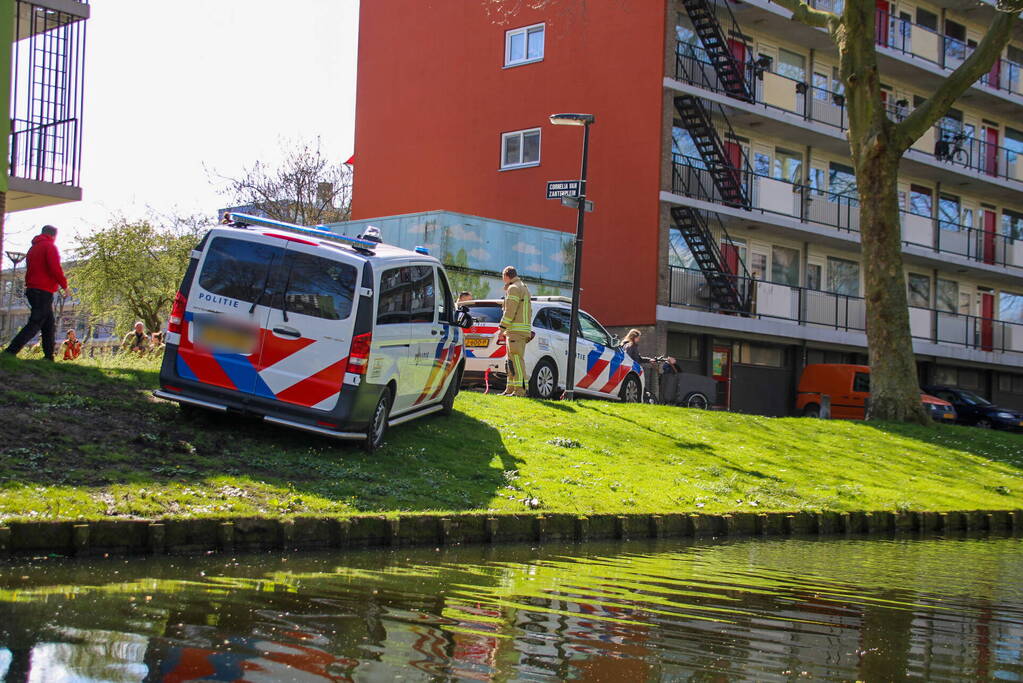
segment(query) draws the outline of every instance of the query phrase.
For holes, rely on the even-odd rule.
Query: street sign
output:
[[[567,196],[561,198],[561,202],[564,206],[576,209],[578,210],[580,198],[575,196]],[[594,208],[594,203],[589,200],[585,200],[585,212],[592,212]]]
[[[579,196],[581,189],[581,182],[578,180],[570,180],[566,181],[548,181],[546,199],[554,199],[564,197],[570,197]]]

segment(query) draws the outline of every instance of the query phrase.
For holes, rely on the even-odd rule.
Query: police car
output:
[[[472,325],[467,315],[456,312],[443,264],[420,249],[410,251],[382,244],[374,227],[357,239],[239,213],[227,216],[226,224],[210,229],[193,253],[172,309],[157,396],[193,408],[247,413],[277,424],[336,438],[362,441],[369,451],[379,446],[388,427],[436,412],[450,413],[464,367],[462,326]]]
[[[643,395],[643,369],[620,349],[618,339],[607,332],[591,315],[579,310],[575,387],[578,394],[637,403]],[[533,315],[532,327],[535,337],[526,346],[524,364],[529,380],[528,391],[531,396],[544,399],[557,398],[565,387],[571,314],[571,300],[565,297],[535,296],[531,298]],[[464,384],[478,385],[496,379],[503,383],[506,375],[507,345],[498,335],[502,311],[502,300],[475,300],[462,303],[473,320],[473,325],[466,330]]]

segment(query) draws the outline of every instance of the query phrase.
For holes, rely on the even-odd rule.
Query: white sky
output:
[[[92,14],[87,30],[81,178],[83,201],[9,214],[4,248],[24,251],[41,226],[50,222],[59,228],[58,246],[65,257],[73,250],[74,236],[106,225],[114,216],[143,217],[150,206],[157,213],[210,214],[227,203],[211,184],[204,166],[225,175],[235,175],[258,159],[272,163],[281,158],[281,140],[320,137],[323,152],[344,162],[353,150],[358,0],[176,0],[172,4],[133,0],[91,0]]]

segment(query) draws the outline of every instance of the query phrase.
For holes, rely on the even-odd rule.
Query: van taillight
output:
[[[187,301],[180,291],[176,293],[168,321],[168,332],[181,334],[182,329],[182,322],[185,314],[185,310]]]
[[[365,375],[368,362],[372,337],[372,333],[366,333],[357,335],[353,338],[348,361],[347,372],[358,375]]]

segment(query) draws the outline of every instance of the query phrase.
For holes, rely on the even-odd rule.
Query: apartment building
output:
[[[576,177],[581,137],[547,123],[548,114],[567,110],[593,113],[589,194],[597,207],[587,218],[582,305],[612,326],[645,328],[656,350],[680,357],[687,370],[718,378],[718,404],[736,411],[789,415],[799,374],[806,363],[866,361],[865,314],[859,244],[859,204],[847,145],[845,105],[834,49],[825,33],[790,20],[788,12],[768,0],[621,3],[614,0],[556,0],[534,10],[509,2],[501,13],[490,3],[466,3],[414,12],[397,0],[383,0],[361,7],[356,143],[359,176],[352,205],[355,219],[442,209],[567,232],[575,229],[571,212],[543,198],[544,182]],[[911,323],[921,382],[969,387],[1007,406],[1023,407],[1023,96],[1021,28],[994,67],[907,153],[900,169],[899,196]],[[893,120],[907,115],[965,58],[980,39],[995,9],[985,2],[969,6],[948,3],[877,3],[877,43],[886,105]],[[841,11],[840,0],[817,0],[817,7]],[[504,254],[510,264],[522,255]]]

